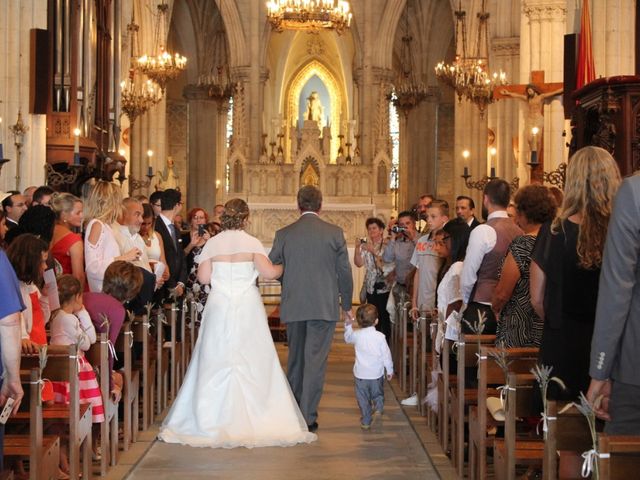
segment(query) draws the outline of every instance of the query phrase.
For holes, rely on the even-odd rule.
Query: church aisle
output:
[[[239,479],[338,479],[425,479],[438,478],[429,458],[389,386],[385,387],[385,417],[369,431],[363,433],[359,426],[359,412],[354,398],[352,377],[353,349],[342,341],[340,330],[336,335],[330,356],[325,390],[320,407],[318,441],[312,444],[286,448],[231,449],[201,449],[154,442],[125,478],[132,479],[217,478],[228,480]],[[281,362],[286,360],[286,348],[278,343]]]

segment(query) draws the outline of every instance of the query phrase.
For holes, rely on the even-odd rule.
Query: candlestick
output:
[[[497,177],[496,176],[495,167],[491,167],[490,172],[490,176],[492,179]]]
[[[464,175],[465,177],[469,176],[468,169],[469,168],[465,166],[464,169]]]
[[[153,176],[153,168],[150,164],[148,167],[148,171],[147,175],[149,176]]]

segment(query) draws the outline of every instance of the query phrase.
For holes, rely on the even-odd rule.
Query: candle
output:
[[[464,174],[465,178],[467,176],[469,176],[468,169],[468,168],[466,165],[464,168]]]
[[[79,128],[75,128],[73,132],[74,136],[74,154],[79,154],[79,138],[81,131]]]
[[[148,167],[148,173],[147,175],[151,177],[152,175],[153,177],[153,168],[150,164]]]
[[[490,172],[490,176],[491,178],[495,178],[496,176],[495,167],[491,167]]]
[[[539,132],[539,128],[537,127],[533,127],[531,131],[532,135],[532,140],[531,151],[533,152],[537,152],[537,135]]]

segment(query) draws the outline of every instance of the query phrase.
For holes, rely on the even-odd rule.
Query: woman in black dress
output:
[[[589,361],[602,256],[613,199],[621,181],[619,170],[615,161],[607,151],[601,148],[589,146],[578,151],[568,162],[563,203],[559,214],[553,222],[542,225],[533,251],[530,272],[530,288],[532,304],[537,314],[544,322],[544,326],[539,359],[541,364],[554,367],[552,374],[562,379],[568,388],[560,392],[553,383],[549,390],[549,398],[574,400],[581,391],[586,392],[589,384]]]

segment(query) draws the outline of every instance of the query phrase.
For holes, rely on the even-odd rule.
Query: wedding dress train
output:
[[[262,300],[255,283],[258,274],[252,262],[214,262],[210,294],[204,310],[198,339],[182,386],[160,430],[159,438],[165,442],[185,444],[197,447],[239,447],[289,446],[299,443],[310,443],[318,437],[309,432],[280,364],[270,333]]]

